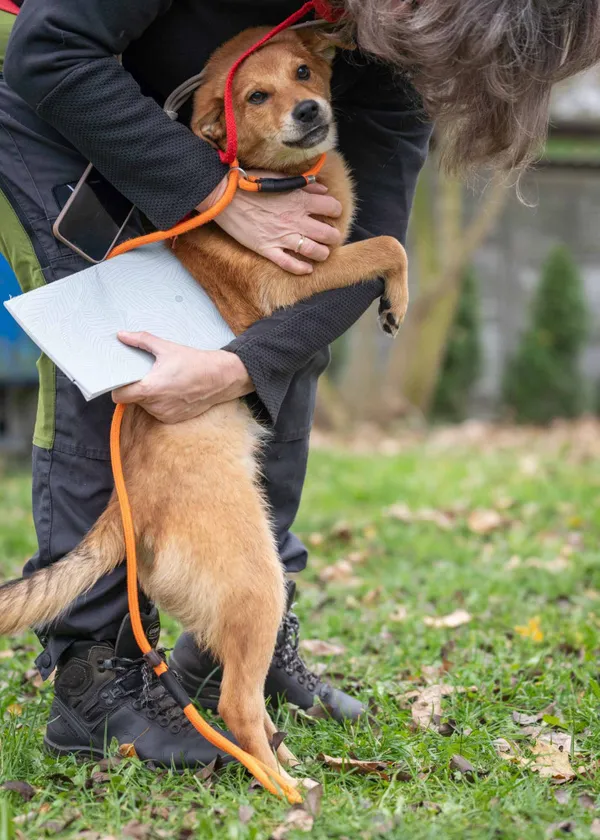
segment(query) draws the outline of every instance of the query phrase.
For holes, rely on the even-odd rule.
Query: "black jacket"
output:
[[[4,68],[5,81],[90,161],[157,226],[163,229],[172,226],[203,200],[227,172],[215,151],[182,124],[169,120],[160,105],[175,86],[199,71],[217,46],[248,26],[276,24],[300,6],[299,0],[104,0],[25,0],[9,41]],[[335,64],[333,81],[334,101],[339,124],[340,148],[355,173],[360,204],[353,237],[359,239],[386,233],[404,240],[417,175],[425,159],[430,132],[412,88],[386,68],[357,55],[340,55]],[[274,423],[292,377],[320,350],[345,331],[381,292],[381,282],[371,282],[355,288],[325,292],[256,324],[229,346],[244,361],[260,398]],[[122,67],[114,56],[123,55]]]

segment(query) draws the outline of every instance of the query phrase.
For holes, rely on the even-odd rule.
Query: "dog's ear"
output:
[[[203,86],[198,91],[195,97],[191,127],[194,133],[210,143],[217,148],[221,148],[226,134],[223,97],[212,94],[209,89]]]
[[[348,35],[342,31],[333,32],[317,27],[312,27],[308,26],[304,28],[302,26],[295,30],[297,34],[307,49],[318,57],[332,63],[337,49],[355,49],[356,45]]]

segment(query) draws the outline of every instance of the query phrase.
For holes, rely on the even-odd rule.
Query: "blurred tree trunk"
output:
[[[409,414],[422,417],[427,415],[433,398],[449,332],[459,299],[463,277],[477,250],[493,228],[511,193],[502,178],[491,182],[482,196],[468,225],[464,224],[464,187],[461,182],[436,170],[430,163],[421,174],[416,192],[411,221],[411,263],[418,279],[418,289],[409,306],[407,319],[391,348],[386,361],[376,323],[377,302],[349,332],[347,361],[338,385],[328,378],[319,391],[318,419],[332,430],[341,431],[358,422],[368,421],[383,424]]]
[[[413,241],[418,273],[418,296],[409,307],[409,316],[390,353],[384,380],[387,394],[401,394],[413,408],[425,415],[429,411],[445,349],[448,333],[453,320],[465,271],[477,250],[491,231],[511,192],[500,179],[489,185],[471,222],[465,227],[463,221],[463,187],[458,180],[442,174],[437,175],[429,168],[423,175],[418,186],[413,213]],[[378,413],[390,420],[394,415],[394,406],[389,404],[389,398],[382,394],[382,398],[387,404],[387,411],[382,410]]]
[[[354,423],[368,421],[376,422],[380,419],[378,414],[381,409],[379,394],[380,389],[379,378],[381,374],[382,362],[377,323],[378,300],[363,315],[349,333],[346,364],[343,371],[339,385],[339,394]]]

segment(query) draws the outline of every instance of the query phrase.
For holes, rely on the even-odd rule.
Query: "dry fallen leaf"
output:
[[[539,461],[537,456],[533,455],[525,455],[520,458],[519,467],[523,474],[530,477],[537,475],[539,468]]]
[[[122,828],[122,836],[128,838],[132,838],[135,840],[146,840],[150,835],[152,828],[149,824],[144,824],[137,820],[132,820]]]
[[[569,755],[564,749],[560,749],[556,744],[547,742],[540,740],[533,745],[531,749],[535,759],[531,767],[532,770],[539,773],[543,778],[550,778],[556,783],[562,783],[570,781],[576,777],[575,772],[570,764]]]
[[[512,497],[504,496],[504,495],[496,498],[495,503],[495,507],[500,510],[507,510],[514,506],[516,502]]]
[[[524,726],[528,726],[537,723],[542,718],[537,714],[528,714],[516,712],[512,712],[512,717],[513,721],[518,724]]]
[[[0,650],[0,659],[8,659],[13,657],[15,652],[10,649]]]
[[[111,775],[106,772],[100,771],[91,774],[90,779],[91,785],[98,785],[108,783],[111,779]],[[85,787],[90,786],[89,783]]]
[[[525,563],[526,567],[542,570],[554,574],[558,574],[570,568],[571,565],[565,557],[558,556],[552,560],[546,561],[541,560],[538,558],[529,558]]]
[[[305,778],[301,780],[300,784],[305,790],[303,807],[307,811],[315,818],[319,816],[321,809],[321,805],[323,794],[323,786],[311,779]]]
[[[124,758],[137,758],[137,753],[134,744],[131,743],[127,744],[121,744],[118,749],[119,755]]]
[[[512,744],[504,738],[498,738],[493,741],[493,745],[499,757],[505,760],[518,762],[519,758],[519,752],[515,745]]]
[[[406,523],[422,522],[434,524],[442,530],[451,530],[454,526],[454,521],[449,515],[441,511],[430,508],[423,508],[413,512],[405,503],[398,503],[388,508],[384,513],[390,518]]]
[[[414,518],[410,508],[404,503],[399,502],[391,506],[384,511],[384,515],[390,518],[407,523],[414,521]]]
[[[238,817],[239,821],[243,824],[247,824],[250,820],[254,814],[254,810],[251,806],[247,805],[240,805],[238,812]]]
[[[353,533],[352,526],[347,522],[342,520],[336,523],[331,529],[330,536],[341,541],[348,542],[352,539]]]
[[[565,732],[559,732],[549,731],[542,733],[539,739],[541,741],[555,746],[570,754],[572,749],[572,736]]]
[[[210,780],[214,774],[216,774],[221,768],[223,764],[223,761],[220,755],[217,755],[210,763],[206,765],[200,770],[196,774],[200,779],[206,782]]]
[[[584,793],[578,797],[578,804],[582,807],[587,810],[597,810],[597,805],[596,798],[588,793]]]
[[[516,633],[526,638],[531,638],[534,643],[541,643],[544,639],[544,635],[541,628],[539,615],[529,620],[526,625],[517,626],[514,628]]]
[[[341,559],[335,563],[327,566],[319,573],[319,578],[323,583],[336,582],[343,582],[347,585],[353,586],[359,584],[360,580],[353,575],[354,570],[352,563],[346,559]]]
[[[270,836],[270,840],[285,840],[291,830],[297,831],[306,832],[311,832],[314,822],[314,817],[302,808],[293,808],[286,816],[284,823],[276,828]]]
[[[474,780],[478,775],[476,770],[472,764],[462,756],[458,754],[454,754],[451,759],[450,764],[451,769],[458,772],[466,777],[470,781]]]
[[[321,753],[317,757],[318,760],[323,762],[329,768],[337,771],[344,772],[352,771],[359,775],[375,775],[387,781],[393,776],[403,781],[411,780],[412,776],[405,771],[399,769],[395,763],[382,760],[361,760],[348,757],[338,758]]]
[[[302,713],[307,717],[316,719],[331,720],[333,719],[333,710],[331,706],[321,702],[307,709]]]
[[[535,739],[539,738],[544,729],[544,724],[526,726],[521,729],[522,734]]]
[[[325,539],[322,533],[314,533],[309,535],[308,540],[309,544],[313,547],[318,547],[323,544]]]
[[[344,758],[333,757],[322,753],[316,757],[330,768],[344,772],[349,770],[353,770],[360,775],[367,775],[371,774],[378,775],[384,778],[388,779],[387,767],[386,763],[382,761],[372,760],[361,760],[344,757]]]
[[[431,686],[419,693],[418,698],[413,705],[411,710],[412,718],[415,724],[423,729],[429,729],[432,724],[438,725],[441,718],[441,700],[444,694],[442,685],[436,684]]]
[[[431,666],[427,665],[423,665],[421,668],[421,673],[425,682],[430,685],[433,684],[443,676],[445,672],[445,667],[436,665]]]
[[[26,671],[23,676],[23,681],[33,686],[34,688],[39,689],[43,686],[44,682],[37,668],[33,668]]]
[[[559,788],[554,791],[554,797],[557,802],[562,805],[567,805],[570,799],[570,795],[569,791],[563,788]]]
[[[312,655],[317,656],[327,656],[340,655],[346,652],[346,648],[343,646],[338,644],[334,644],[318,639],[305,639],[300,642],[300,648]]]
[[[439,726],[442,712],[441,705],[442,697],[457,693],[463,693],[469,691],[477,691],[477,687],[473,686],[467,688],[463,687],[457,687],[445,684],[434,684],[419,692],[409,692],[403,696],[408,697],[412,696],[417,698],[411,709],[412,718],[415,724],[421,728],[428,729],[433,725],[435,727]]]
[[[590,827],[590,832],[592,836],[596,837],[600,837],[600,818],[595,818],[592,823]]]
[[[368,592],[362,597],[361,602],[363,605],[368,606],[377,603],[380,599],[383,592],[383,586],[378,586]]]
[[[19,794],[25,801],[31,800],[35,795],[35,789],[28,783],[24,781],[17,780],[13,781],[7,781],[1,784],[0,787],[4,790]]]
[[[424,617],[423,621],[425,625],[436,629],[447,628],[456,628],[465,624],[472,620],[472,616],[466,611],[462,609],[459,609],[448,615],[439,617],[434,617],[428,616]]]
[[[423,508],[416,512],[415,517],[415,521],[430,523],[434,524],[442,530],[451,530],[454,526],[453,520],[446,514],[441,511],[429,508]]]
[[[117,766],[122,763],[123,759],[120,755],[113,755],[100,760],[98,763],[99,771],[105,771],[113,769]]]
[[[577,776],[570,764],[568,752],[553,743],[549,743],[541,739],[533,744],[531,751],[533,758],[521,754],[516,746],[501,738],[493,742],[499,756],[504,759],[537,773],[542,777],[551,779],[556,784],[562,784],[572,780]]]
[[[475,509],[469,516],[467,522],[469,529],[474,533],[481,535],[486,535],[499,528],[506,522],[498,511],[492,509],[488,510],[480,509]]]
[[[23,707],[19,704],[15,703],[7,706],[6,710],[9,715],[16,716],[21,716],[23,711]]]

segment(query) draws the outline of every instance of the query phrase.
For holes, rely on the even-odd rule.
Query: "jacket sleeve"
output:
[[[210,193],[227,172],[215,151],[182,125],[170,120],[155,101],[143,95],[137,83],[116,59],[160,15],[168,10],[173,0],[26,0],[12,31],[5,58],[4,73],[6,83],[76,148],[160,229],[169,228],[188,213]]]
[[[338,120],[340,147],[352,170],[357,187],[358,211],[351,239],[355,241],[379,235],[392,235],[405,243],[410,210],[418,175],[426,159],[432,127],[426,120],[415,92],[408,82],[380,64],[359,64],[354,56],[347,72],[356,78],[348,92],[335,101]],[[383,291],[383,281],[376,280],[348,288],[323,292],[256,323],[228,346],[244,363],[254,384],[257,396],[274,425],[294,374],[305,366],[315,354],[344,333]]]

